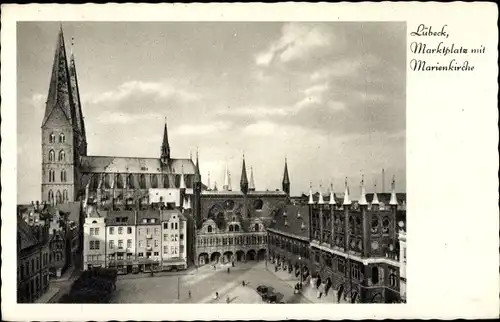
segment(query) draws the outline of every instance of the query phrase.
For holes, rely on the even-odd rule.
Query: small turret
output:
[[[344,207],[346,205],[351,205],[351,201],[349,197],[349,189],[347,180],[347,176],[346,178],[345,183],[345,190],[343,203]]]
[[[309,195],[309,200],[308,204],[313,205],[311,204],[315,204],[314,203],[312,188],[312,183],[310,184]]]
[[[332,182],[330,189],[330,198],[329,203],[330,205],[334,205],[336,204],[334,191],[333,190],[333,184]]]
[[[256,190],[255,185],[253,171],[253,167],[251,167],[250,179],[249,186],[249,191],[254,191]]]
[[[373,198],[371,204],[374,205],[379,205],[379,202],[377,192],[377,185],[375,182],[374,187],[374,191]]]
[[[394,176],[391,185],[391,198],[389,204],[392,206],[397,206],[398,204],[396,195],[395,186],[395,178]]]
[[[320,205],[324,204],[323,193],[322,189],[322,185],[320,183],[319,196],[318,204],[322,204]]]
[[[358,204],[361,206],[367,206],[368,204],[366,198],[366,194],[364,184],[364,175],[362,176],[361,185],[361,193],[360,198]]]

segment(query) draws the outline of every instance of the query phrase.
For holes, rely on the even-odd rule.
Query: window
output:
[[[168,240],[168,234],[164,234],[163,238],[164,236],[163,241],[167,242]]]
[[[144,247],[144,240],[140,240],[139,243],[139,247]]]
[[[154,241],[154,247],[158,247],[159,245],[158,241],[156,238]]]
[[[210,234],[212,231],[212,227],[210,224],[207,228],[207,230]]]
[[[133,240],[129,239],[127,241],[127,248],[132,248],[132,241]]]
[[[163,249],[163,253],[166,254],[168,253],[168,246],[164,246]]]
[[[149,239],[146,241],[147,247],[151,247],[151,240]]]
[[[177,231],[178,227],[178,223],[175,223],[175,228]]]
[[[234,225],[234,231],[238,232],[240,229],[239,230],[239,225]]]
[[[127,187],[128,188],[134,188],[133,175],[131,174],[130,173],[127,177],[127,183],[126,181]]]
[[[168,223],[163,223],[163,229],[168,229]]]
[[[131,227],[127,227],[127,234],[132,234],[132,228]]]
[[[157,175],[153,175],[151,179],[151,182],[152,188],[158,188],[158,179]],[[161,200],[160,201],[161,203]]]
[[[55,138],[55,134],[53,133],[51,133],[49,137],[49,143],[55,143],[56,139]]]
[[[174,223],[170,223],[172,224],[170,225],[172,230],[174,229]]]
[[[67,190],[63,190],[63,201],[65,202],[69,201],[68,195],[68,191]]]
[[[337,263],[338,271],[341,273],[345,273],[345,263],[344,259],[338,259]]]
[[[56,203],[60,204],[61,202],[62,204],[62,196],[60,191],[58,190],[56,194]]]
[[[232,232],[233,230],[233,225],[229,225],[229,231]]]
[[[372,267],[372,271],[371,278],[373,284],[377,284],[379,281],[379,274],[378,267]]]
[[[132,253],[127,253],[127,259],[130,260],[132,259]]]
[[[49,182],[54,182],[55,180],[55,171],[53,170],[49,170]]]
[[[357,280],[361,279],[360,278],[360,273],[359,266],[360,265],[352,263],[354,264],[352,264],[351,274],[352,278],[356,279]]]
[[[259,224],[257,224],[259,223],[255,224],[254,229],[255,231],[259,231]]]
[[[95,248],[94,243],[94,241],[90,241],[89,244],[89,249],[93,250],[94,248],[95,250],[94,246]]]
[[[389,268],[389,274],[390,286],[392,287],[396,287],[397,285],[397,273],[395,269],[393,268]]]
[[[50,203],[53,203],[54,197],[53,191],[51,190],[49,190],[48,195],[48,199]]]
[[[123,249],[123,240],[119,239],[121,240],[118,240],[118,247],[119,249]]]
[[[144,257],[144,253],[143,252],[139,252],[138,255],[138,257],[142,257],[140,258]]]
[[[59,152],[58,161],[65,161],[65,152],[66,151],[62,150]]]
[[[171,240],[173,243],[174,240],[174,236],[176,235],[172,234],[171,236]]]
[[[112,235],[114,234],[114,227],[110,227],[109,230],[109,234]]]
[[[110,249],[114,249],[114,240],[110,240],[109,243],[109,247]]]
[[[123,189],[123,180],[121,175],[119,174],[118,173],[116,180],[117,180],[117,184],[116,185],[118,189]]]
[[[100,249],[100,241],[94,241],[94,249]]]
[[[154,256],[159,256],[159,252],[154,252]]]
[[[123,234],[123,227],[118,227],[118,234]]]
[[[90,232],[89,233],[91,236],[94,235],[94,228],[90,228]]]
[[[181,241],[184,240],[184,235],[182,234],[180,234],[180,239]]]
[[[123,253],[118,253],[117,256],[118,261],[119,260],[123,260],[123,256],[124,258]]]
[[[154,234],[157,235],[159,234],[159,228],[154,228]]]
[[[65,170],[61,170],[60,177],[61,182],[66,182],[66,172]]]
[[[59,143],[65,143],[65,136],[62,132],[59,136]]]
[[[148,236],[151,232],[150,233],[150,228],[146,228],[146,233]]]
[[[50,150],[49,153],[49,161],[55,161],[55,152],[54,150]]]
[[[99,228],[95,228],[95,235],[99,235],[100,231],[100,229]]]
[[[146,175],[142,174],[140,176],[140,183],[139,181],[140,187],[141,189],[145,189],[146,187],[146,181],[145,176]]]

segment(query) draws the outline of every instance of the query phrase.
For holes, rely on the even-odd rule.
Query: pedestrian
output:
[[[245,286],[245,281],[243,279],[242,284],[242,286]]]
[[[230,268],[228,266],[227,271],[227,273],[230,273]]]
[[[189,299],[191,299],[191,292],[189,289],[188,294]]]
[[[227,296],[226,301],[227,305],[228,304],[230,303],[230,299],[229,296]]]
[[[215,299],[218,299],[219,295],[219,294],[217,291],[215,294]]]

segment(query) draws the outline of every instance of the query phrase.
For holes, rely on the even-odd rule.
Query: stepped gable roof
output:
[[[117,211],[109,211],[107,215],[106,221],[106,225],[111,226],[132,226],[136,225],[136,217],[135,219],[136,214],[135,211],[131,210],[119,210]]]
[[[164,174],[168,173],[173,174],[181,174],[183,170],[185,175],[195,174],[195,165],[191,159],[170,159],[167,164],[162,163],[159,158],[122,157],[111,156],[81,156],[81,167],[83,172],[100,173],[139,173],[160,174]]]
[[[300,206],[288,205],[279,209],[272,218],[273,219],[269,227],[271,229],[279,233],[294,236],[301,238],[308,238],[309,234],[309,207],[304,205]],[[284,216],[285,210],[286,212],[286,216]],[[299,218],[298,213],[301,213]]]

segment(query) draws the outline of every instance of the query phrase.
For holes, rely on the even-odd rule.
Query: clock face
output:
[[[371,244],[371,246],[373,250],[377,250],[379,247],[379,245],[377,241],[373,241]]]

